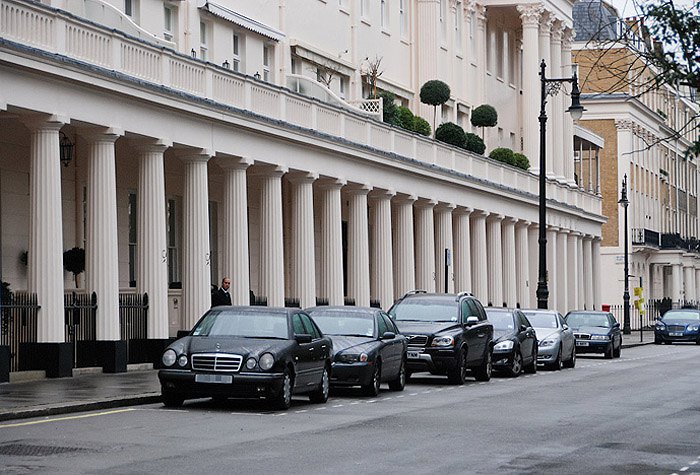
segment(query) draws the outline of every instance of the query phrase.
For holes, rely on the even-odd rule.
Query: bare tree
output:
[[[371,60],[369,58],[365,58],[362,66],[361,73],[365,79],[372,90],[372,97],[376,98],[377,94],[377,80],[384,72],[381,66],[382,57],[375,56],[375,58]]]
[[[309,71],[316,74],[317,81],[323,84],[330,89],[332,82],[334,78],[340,76],[340,68],[339,66],[328,61],[324,61],[324,64],[319,64],[314,68],[308,68]]]

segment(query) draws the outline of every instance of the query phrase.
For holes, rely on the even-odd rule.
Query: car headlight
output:
[[[611,338],[607,335],[591,335],[591,340],[608,340]]]
[[[251,357],[246,360],[246,368],[249,370],[251,370],[255,368],[257,364],[257,360],[255,358]]]
[[[496,344],[493,349],[495,350],[493,351],[499,351],[510,350],[514,347],[514,342],[510,340],[506,340]]]
[[[162,362],[164,366],[169,367],[173,365],[176,361],[177,357],[177,355],[175,351],[171,349],[167,349],[164,353],[162,357]]]
[[[188,363],[188,359],[187,355],[183,354],[178,358],[178,365],[181,367],[186,367]]]
[[[263,370],[267,370],[271,369],[274,363],[274,356],[270,353],[264,353],[260,358],[259,364],[261,369]]]
[[[552,347],[558,343],[558,339],[546,339],[544,340],[539,342],[539,347],[542,348]]]
[[[664,324],[659,323],[659,324],[656,325],[656,330],[660,331],[664,331],[666,328]]]
[[[431,346],[439,347],[443,347],[454,346],[454,338],[451,336],[436,336],[438,337],[434,337],[433,342],[432,340]]]
[[[365,353],[358,354],[346,353],[342,353],[336,357],[336,361],[344,363],[348,363],[367,362],[368,360],[368,355]]]
[[[689,331],[696,331],[700,330],[700,324],[691,324],[693,325],[689,325],[688,328]]]

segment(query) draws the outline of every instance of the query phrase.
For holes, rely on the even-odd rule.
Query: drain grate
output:
[[[84,448],[76,447],[55,446],[43,445],[33,445],[14,443],[0,446],[0,455],[17,456],[36,456],[40,457],[54,455],[73,453],[83,453],[94,452],[93,450]]]

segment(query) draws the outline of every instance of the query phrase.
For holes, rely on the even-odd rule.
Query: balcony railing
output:
[[[660,233],[648,229],[642,228],[632,228],[631,233],[632,245],[644,245],[656,247],[660,247],[661,244],[660,239]]]
[[[667,233],[661,235],[661,249],[677,249],[691,252],[700,253],[700,241],[696,238],[682,238],[679,233]]]

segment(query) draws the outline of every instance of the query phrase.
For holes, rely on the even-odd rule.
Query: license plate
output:
[[[670,331],[669,336],[674,337],[680,337],[684,335],[684,333],[682,332],[671,332]]]
[[[205,374],[196,374],[195,377],[195,382],[200,383],[228,384],[232,383],[233,379],[232,375]]]
[[[580,346],[584,347],[589,346],[589,342],[587,341],[577,341],[576,344],[576,346]]]
[[[408,351],[407,354],[407,358],[412,359],[419,359],[420,357],[421,352],[419,351]]]

